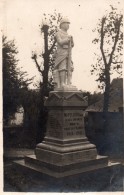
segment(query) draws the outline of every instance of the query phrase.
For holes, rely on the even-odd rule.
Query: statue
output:
[[[65,86],[67,87],[71,86],[72,73],[74,68],[73,67],[73,63],[71,59],[71,52],[73,45],[74,47],[73,37],[69,35],[68,36],[67,30],[69,29],[69,25],[70,23],[68,19],[67,18],[63,18],[60,22],[60,29],[56,34],[55,38],[57,42],[57,48],[55,60],[55,65],[53,73],[53,79],[55,86],[55,88],[61,88]]]

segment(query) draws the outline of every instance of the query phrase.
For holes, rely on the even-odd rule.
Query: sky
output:
[[[22,67],[22,70],[27,71],[30,77],[35,76],[34,83],[40,80],[40,75],[37,69],[33,60],[31,59],[32,51],[36,51],[38,53],[42,52],[43,38],[41,34],[39,25],[41,24],[43,17],[43,13],[47,13],[52,14],[56,8],[56,12],[60,13],[64,16],[68,17],[70,21],[70,28],[68,33],[73,36],[74,41],[75,45],[72,52],[72,57],[74,65],[74,69],[72,81],[73,85],[77,86],[78,89],[93,92],[98,90],[96,79],[96,77],[91,75],[90,70],[91,70],[91,66],[94,62],[94,53],[96,50],[96,46],[91,42],[95,38],[95,34],[91,31],[96,27],[99,18],[103,16],[106,10],[109,10],[109,5],[113,5],[120,9],[124,6],[123,0],[119,0],[119,4],[117,0],[54,0],[3,0],[3,32],[8,38],[9,41],[15,39],[15,43],[17,47],[19,52],[17,56],[19,60],[18,67]],[[33,87],[33,85],[30,86]]]

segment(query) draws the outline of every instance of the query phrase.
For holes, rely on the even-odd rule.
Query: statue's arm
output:
[[[62,47],[64,44],[68,44],[69,42],[69,38],[64,38],[63,40],[58,32],[56,35],[56,39],[57,43],[59,43]]]
[[[74,46],[74,41],[72,36],[71,40],[71,44],[73,48]]]

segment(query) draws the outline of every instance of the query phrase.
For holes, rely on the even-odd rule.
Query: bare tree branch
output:
[[[103,47],[104,43],[104,30],[103,30],[106,18],[102,18],[102,22],[101,31],[101,39],[100,48],[102,55],[104,63],[105,64],[107,64],[105,56]]]
[[[113,64],[123,63],[123,61],[118,62],[114,62],[112,61]]]
[[[122,20],[122,16],[123,17],[122,15],[118,21],[118,24],[117,33],[115,37],[115,41],[113,46],[112,49],[109,60],[109,63],[107,64],[111,64],[113,55],[116,48],[117,43],[118,41],[120,30],[120,24]]]
[[[115,70],[121,77],[122,75],[122,71],[119,72],[116,68]]]
[[[41,69],[39,63],[38,65],[37,56],[35,53],[32,57],[32,58],[35,62],[36,66],[37,67],[39,72],[43,75],[43,71]]]

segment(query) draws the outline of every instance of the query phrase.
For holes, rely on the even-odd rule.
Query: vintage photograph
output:
[[[20,0],[1,0],[2,10],[2,110],[3,115],[2,124],[3,155],[2,159],[3,163],[3,192],[33,192],[50,193],[108,192],[124,192],[124,142],[123,119],[123,14],[124,0]]]

